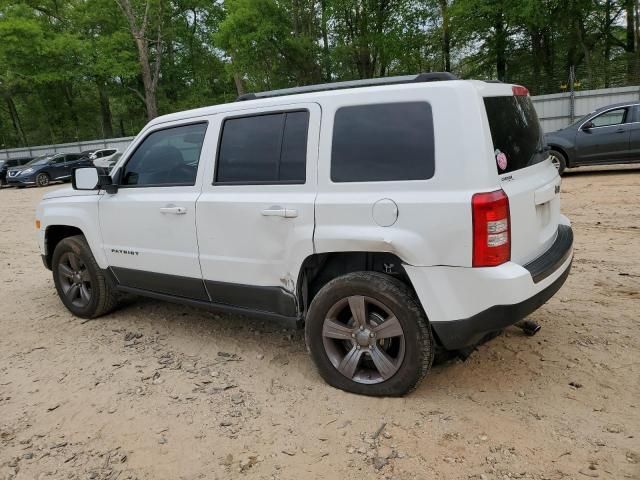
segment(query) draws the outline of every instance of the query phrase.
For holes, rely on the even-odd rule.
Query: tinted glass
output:
[[[229,119],[224,122],[217,163],[216,181],[230,183],[304,183],[306,171],[306,153],[309,112],[299,111]]]
[[[614,125],[621,124],[625,122],[626,108],[622,108],[620,109],[612,110],[604,113],[592,119],[591,121],[595,127]]]
[[[61,155],[61,156],[51,159],[50,164],[57,165],[57,164],[61,164],[65,162],[65,156]]]
[[[281,181],[299,182],[304,183],[306,176],[306,165],[307,139],[309,115],[308,111],[302,112],[290,112],[286,114],[280,162],[279,177]]]
[[[134,186],[173,185],[194,185],[202,146],[207,126],[205,123],[163,129],[155,132],[147,136],[137,148],[125,166],[122,176],[121,184]]]
[[[430,104],[423,102],[412,102],[346,107],[340,108],[336,113],[334,123],[331,165],[331,179],[335,182],[395,181],[402,180],[420,180],[432,178],[434,171],[434,145],[433,120]]]
[[[484,101],[490,128],[496,160],[496,168],[499,174],[509,173],[535,164],[543,161],[548,157],[543,148],[543,134],[533,104],[528,96],[500,96],[498,97],[485,97]]]

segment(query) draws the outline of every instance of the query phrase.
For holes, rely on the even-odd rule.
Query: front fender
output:
[[[85,237],[98,265],[105,270],[108,266],[106,256],[102,247],[102,243],[98,209],[100,195],[82,195],[57,198],[45,199],[37,206],[36,217],[40,222],[40,228],[38,232],[38,243],[41,254],[46,256],[46,230],[52,226],[66,226],[78,228]]]

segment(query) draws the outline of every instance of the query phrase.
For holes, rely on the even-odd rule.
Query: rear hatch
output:
[[[560,201],[559,196],[560,178],[554,166],[547,159],[548,155],[544,148],[543,133],[533,105],[527,91],[522,87],[514,86],[511,95],[487,96],[483,98],[491,132],[495,161],[495,167],[501,181],[501,186],[509,200],[511,227],[511,260],[519,264],[523,265],[538,257],[548,249],[555,240],[560,216]]]

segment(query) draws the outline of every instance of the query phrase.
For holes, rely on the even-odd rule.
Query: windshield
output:
[[[493,144],[498,173],[503,174],[515,171],[544,161],[547,156],[544,152],[542,131],[533,104],[528,96],[499,96],[484,98]]]
[[[26,164],[24,165],[27,166],[42,165],[47,163],[52,157],[51,155],[43,155],[35,158]]]

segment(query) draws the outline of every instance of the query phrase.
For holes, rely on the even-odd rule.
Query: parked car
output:
[[[561,174],[567,168],[592,165],[622,164],[640,162],[640,102],[627,102],[602,107],[584,116],[569,126],[546,135],[545,139],[550,148],[550,154],[552,161]]]
[[[108,171],[110,172],[116,164],[123,154],[119,152],[109,157],[108,160],[102,160],[100,163],[104,165],[102,168],[104,168]],[[95,161],[94,164],[95,166]],[[96,165],[99,166],[101,165]]]
[[[24,165],[19,167],[10,168],[8,171],[7,180],[9,185],[22,186],[36,185],[40,187],[47,186],[52,181],[66,181],[70,180],[73,169],[82,166],[91,166],[92,162],[77,153],[58,153],[60,154],[46,155],[37,157]]]
[[[7,173],[9,168],[18,167],[24,165],[33,159],[30,157],[21,157],[23,158],[4,159],[0,159],[0,187],[7,184]]]
[[[87,150],[80,152],[81,157],[84,158],[88,158],[93,154],[99,150],[100,149],[89,149],[91,150]]]
[[[74,315],[89,319],[115,309],[120,291],[217,310],[253,315],[305,326],[306,343],[322,377],[333,386],[363,395],[400,395],[412,390],[430,369],[436,348],[464,352],[537,309],[559,290],[569,274],[573,253],[573,233],[568,219],[560,213],[560,177],[544,150],[540,125],[527,90],[517,85],[459,80],[446,72],[305,87],[242,96],[234,103],[172,114],[151,120],[108,176],[95,167],[75,169],[73,188],[48,192],[37,208],[38,242],[45,266],[51,269],[60,300]]]
[[[112,160],[115,155],[119,153],[117,149],[109,148],[111,149],[106,149],[98,150],[91,154],[90,158],[93,162],[93,164],[97,167],[109,168]]]

